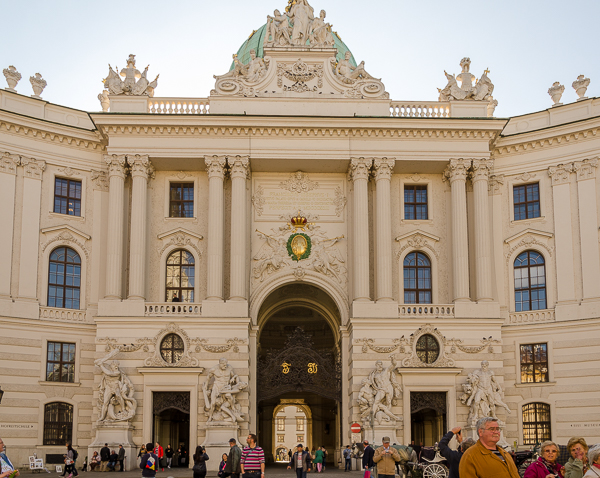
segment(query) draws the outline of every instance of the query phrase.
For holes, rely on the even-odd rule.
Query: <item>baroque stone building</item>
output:
[[[373,441],[390,434],[398,444],[413,440],[433,444],[446,429],[459,425],[472,429],[474,419],[489,412],[499,416],[506,444],[524,446],[549,438],[564,444],[572,434],[600,441],[599,382],[600,268],[597,165],[600,152],[600,99],[584,97],[587,84],[574,83],[581,100],[560,105],[560,85],[551,87],[554,108],[513,118],[494,118],[493,84],[485,71],[476,83],[465,57],[436,102],[390,100],[382,81],[372,77],[306,0],[299,0],[273,16],[242,45],[228,73],[216,77],[215,87],[206,98],[161,98],[154,95],[158,84],[136,69],[133,54],[122,72],[110,71],[100,96],[103,112],[83,112],[41,100],[45,80],[32,76],[33,98],[15,91],[21,75],[13,67],[3,70],[10,88],[0,91],[0,311],[3,402],[0,406],[0,433],[18,464],[35,452],[50,462],[68,440],[90,454],[105,442],[125,444],[131,468],[139,445],[153,439],[192,450],[202,443],[215,455],[226,448],[228,438],[254,432],[273,460],[277,444],[275,415],[287,405],[305,412],[307,442],[339,452],[341,446],[362,436]],[[350,433],[355,421],[363,427],[360,435]]]

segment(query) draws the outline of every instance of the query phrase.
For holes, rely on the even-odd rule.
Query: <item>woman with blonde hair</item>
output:
[[[567,444],[567,450],[571,456],[565,466],[565,478],[583,478],[584,474],[588,471],[588,460],[587,455],[589,448],[584,438],[580,437],[572,437]]]
[[[545,441],[540,446],[540,456],[537,461],[533,462],[525,471],[524,478],[546,478],[547,476],[564,477],[564,467],[557,462],[559,451],[558,447],[553,441]]]

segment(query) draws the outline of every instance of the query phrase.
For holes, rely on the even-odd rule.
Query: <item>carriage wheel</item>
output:
[[[442,465],[435,463],[426,466],[424,470],[424,478],[448,478],[448,472],[447,468]]]
[[[536,461],[536,459],[534,458],[529,458],[523,462],[519,467],[518,470],[520,477],[524,477],[525,472],[529,465]]]

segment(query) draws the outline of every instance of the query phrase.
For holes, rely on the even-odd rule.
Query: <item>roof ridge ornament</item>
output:
[[[494,108],[497,104],[491,95],[495,87],[488,76],[490,70],[486,69],[479,80],[469,71],[471,62],[470,57],[466,57],[461,60],[460,65],[462,69],[461,73],[457,75],[449,74],[444,69],[444,73],[448,81],[447,85],[442,89],[438,88],[439,96],[439,101],[456,101],[465,100],[486,101],[491,103],[495,102]],[[475,79],[475,84],[472,83]],[[457,83],[460,82],[460,87]]]
[[[107,77],[102,80],[104,87],[110,95],[119,95],[146,96],[153,97],[159,75],[151,82],[148,81],[147,76],[149,65],[141,73],[136,68],[136,64],[135,55],[130,54],[126,61],[127,65],[118,73],[118,67],[114,71],[109,63],[109,72]],[[118,76],[124,77],[124,81]],[[103,100],[99,97],[101,102]]]

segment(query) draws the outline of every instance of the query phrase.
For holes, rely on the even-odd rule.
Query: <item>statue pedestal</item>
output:
[[[382,438],[385,436],[389,437],[392,443],[400,444],[402,440],[398,440],[396,433],[398,426],[396,423],[389,422],[384,424],[378,425],[377,424],[373,427],[368,425],[364,426],[364,439],[367,439],[373,447],[374,449],[382,445]]]
[[[210,459],[206,464],[208,472],[218,472],[218,468],[221,460],[222,453],[228,454],[230,449],[229,443],[229,439],[236,438],[238,445],[244,445],[240,441],[238,435],[240,428],[237,423],[227,422],[208,422],[206,425],[206,438],[202,444],[206,449],[206,453],[209,455]],[[191,450],[190,458],[193,453]]]
[[[124,466],[126,471],[135,470],[138,451],[138,447],[134,443],[132,437],[133,426],[130,422],[123,421],[119,422],[102,422],[95,425],[96,435],[95,439],[88,447],[88,463],[95,450],[100,454],[100,450],[106,443],[111,450],[118,451],[119,445],[123,445],[125,452]],[[80,458],[81,462],[83,462],[83,457]]]

